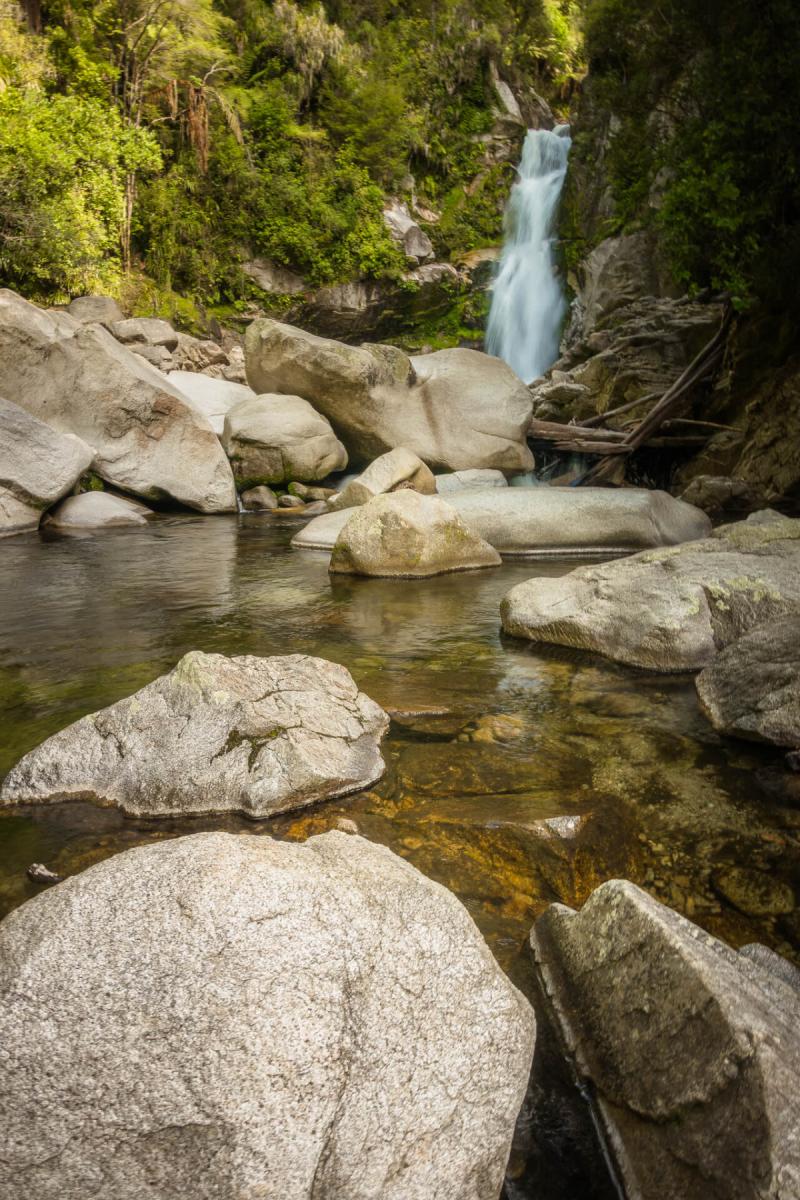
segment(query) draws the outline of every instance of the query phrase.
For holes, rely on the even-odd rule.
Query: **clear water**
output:
[[[554,251],[554,230],[559,201],[566,173],[570,141],[567,126],[559,126],[555,131],[529,130],[524,143],[518,179],[511,191],[506,213],[504,245],[494,286],[486,336],[487,351],[506,361],[526,383],[544,374],[557,358],[560,334],[566,308],[563,286],[558,275]]]
[[[791,954],[793,941],[782,918],[744,916],[714,891],[713,872],[739,862],[791,879],[800,858],[800,813],[780,788],[779,759],[764,749],[720,740],[701,716],[689,678],[646,675],[579,654],[505,639],[499,630],[499,600],[511,586],[533,574],[560,574],[574,563],[506,564],[498,569],[411,582],[328,577],[326,554],[290,549],[296,518],[246,515],[235,517],[170,516],[145,527],[84,536],[32,535],[0,543],[0,775],[32,746],[78,717],[124,697],[167,670],[190,648],[234,654],[312,653],[346,664],[362,688],[397,717],[386,743],[387,776],[369,792],[245,827],[253,832],[300,838],[350,816],[367,836],[387,844],[462,897],[505,966],[518,954],[534,917],[552,900],[578,905],[600,881],[613,876],[629,877],[736,944],[757,937]],[[66,806],[0,814],[0,905],[7,909],[37,891],[24,872],[35,858],[66,872],[135,842],[203,827],[203,821],[152,825],[86,807]],[[575,817],[573,836],[551,838],[542,820]]]
[[[533,919],[553,900],[578,907],[598,884],[611,877],[630,878],[733,945],[760,939],[791,956],[798,950],[795,915],[749,916],[724,901],[714,881],[724,867],[739,864],[800,887],[800,792],[792,795],[777,754],[720,739],[701,716],[689,678],[646,675],[579,654],[504,639],[499,630],[499,600],[512,585],[535,574],[560,574],[574,563],[506,564],[498,569],[417,581],[329,578],[326,554],[291,550],[294,517],[243,515],[230,517],[166,516],[148,526],[83,536],[31,535],[0,542],[0,775],[26,751],[65,724],[131,693],[171,667],[187,649],[267,655],[300,652],[344,662],[365,691],[396,716],[384,746],[387,774],[372,790],[259,823],[227,818],[147,823],[81,804],[0,813],[0,915],[40,890],[24,872],[36,860],[65,875],[133,845],[204,828],[234,828],[261,835],[300,840],[349,818],[367,838],[383,843],[455,892],[467,906],[503,966],[536,1000],[524,946]],[[589,1200],[609,1194],[592,1153],[565,1138],[562,1127],[568,1089],[557,1081],[556,1055],[541,1036],[536,1098],[558,1128],[554,1138],[533,1128],[513,1159],[506,1199]]]

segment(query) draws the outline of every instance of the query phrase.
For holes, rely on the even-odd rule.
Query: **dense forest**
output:
[[[757,6],[747,0],[696,5],[689,0],[445,0],[422,5],[412,0],[330,0],[328,6],[277,0],[27,0],[24,12],[8,2],[0,8],[0,276],[4,283],[38,300],[56,300],[98,289],[122,296],[132,310],[179,312],[180,298],[231,313],[254,292],[241,263],[257,255],[298,272],[313,287],[359,278],[401,279],[406,265],[380,214],[388,196],[409,200],[443,262],[498,241],[514,164],[487,160],[486,144],[499,112],[492,77],[538,90],[564,120],[580,108],[572,189],[563,224],[565,255],[574,261],[602,236],[650,223],[657,226],[673,273],[685,288],[728,290],[741,308],[758,298],[777,308],[793,307],[800,254],[800,186],[794,128],[800,93],[795,57],[800,19],[792,0]],[[597,182],[596,158],[608,130],[603,182],[613,190],[613,214],[604,216],[580,163]]]

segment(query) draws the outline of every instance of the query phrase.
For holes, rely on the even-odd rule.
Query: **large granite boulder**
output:
[[[0,397],[0,537],[37,529],[43,511],[73,488],[80,475],[90,466],[94,456],[93,450],[78,437],[57,431],[18,406]]]
[[[778,518],[762,524],[752,520],[718,528],[712,538],[666,549],[643,552],[621,561],[583,567],[557,579],[532,579],[513,588],[502,602],[501,613],[505,632],[533,640],[593,651],[629,665],[661,671],[701,670],[713,660],[719,649],[755,627],[773,619],[800,614],[800,521]]]
[[[497,566],[501,561],[499,554],[488,544],[470,530],[451,506],[436,496],[426,496],[408,489],[379,496],[349,514],[333,546],[329,568],[331,572],[386,577],[420,578],[443,573]]]
[[[515,487],[470,490],[448,496],[448,502],[455,507],[467,525],[503,554],[509,556],[625,553],[645,548],[676,544],[707,536],[711,529],[709,520],[702,512],[671,497],[667,493],[642,489]]]
[[[298,395],[252,395],[229,410],[225,418],[222,442],[231,463],[239,488],[250,488],[262,484],[277,484],[297,480],[305,482],[326,478],[332,472],[345,469],[348,462],[347,452],[334,433],[328,420]]]
[[[365,504],[377,495],[391,492],[400,488],[409,488],[420,493],[431,495],[436,493],[436,481],[431,471],[417,455],[401,446],[375,459],[358,477],[348,481],[339,493],[329,499],[328,503],[330,510],[346,509]]]
[[[567,1045],[582,1080],[590,1086],[627,1195],[647,1200],[747,1200],[797,1197],[800,1184],[800,1092],[800,992],[761,960],[740,955],[628,882],[614,880],[596,889],[579,914],[558,904],[549,908],[536,924],[531,941]]]
[[[46,517],[45,522],[48,528],[64,531],[147,524],[152,512],[143,505],[128,498],[102,491],[90,491],[66,498]]]
[[[168,351],[174,351],[178,345],[179,335],[167,321],[157,318],[129,318],[117,322],[110,327],[111,332],[117,340],[123,343],[135,345],[141,344],[156,347],[162,347]]]
[[[472,469],[449,473],[435,475],[436,489],[437,493],[445,495],[466,490],[483,490],[487,488],[508,487],[508,481],[502,472],[489,469]]]
[[[28,753],[7,775],[0,791],[0,805],[47,803],[71,799],[89,799],[134,815],[161,816],[234,811],[261,818],[368,787],[384,773],[379,744],[389,719],[356,685],[345,667],[301,654],[269,658],[249,656],[228,657],[194,651],[185,655],[173,670],[132,695],[65,728]]]
[[[82,326],[66,312],[44,312],[9,290],[0,290],[0,393],[61,433],[74,433],[95,451],[94,470],[113,486],[151,500],[172,500],[204,512],[235,511],[236,499],[231,469],[215,434],[206,421],[191,410],[181,392],[168,379],[122,345],[98,324]]]
[[[696,685],[701,707],[716,729],[723,733],[793,748],[800,748],[800,614],[761,625],[728,646],[697,676]]]
[[[635,489],[503,488],[492,487],[481,489],[464,489],[446,494],[446,503],[457,512],[467,527],[506,557],[544,557],[562,554],[608,555],[681,542],[706,536],[712,528],[706,515],[662,493]],[[331,515],[318,517],[296,536],[293,545],[331,549],[344,523]]]
[[[222,436],[226,417],[231,408],[240,403],[255,397],[253,390],[246,385],[208,376],[197,371],[182,370],[169,372],[168,378],[179,390],[192,409],[206,419],[218,437]]]
[[[3,1047],[1,1195],[26,1194],[39,1200],[143,1200],[321,1200],[497,1200],[531,1063],[536,1026],[531,1008],[503,974],[464,907],[453,895],[383,847],[337,831],[297,844],[248,835],[201,833],[131,850],[100,863],[26,903],[0,925],[0,1043]]]
[[[368,462],[389,450],[402,446],[414,452],[431,467],[454,471],[469,468],[495,468],[510,472],[530,469],[534,463],[525,439],[531,415],[531,397],[525,385],[504,362],[468,349],[453,349],[409,358],[399,348],[382,346],[348,346],[269,319],[259,319],[248,328],[245,341],[248,380],[257,392],[281,392],[305,397],[330,420],[354,461]]]

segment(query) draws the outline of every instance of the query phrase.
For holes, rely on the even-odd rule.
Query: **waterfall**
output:
[[[553,233],[558,204],[565,176],[570,145],[569,126],[561,125],[553,131],[529,130],[524,143],[518,180],[512,188],[506,212],[504,245],[494,285],[485,346],[488,352],[505,360],[526,383],[545,373],[557,358],[560,332],[566,309],[566,303],[553,252]]]

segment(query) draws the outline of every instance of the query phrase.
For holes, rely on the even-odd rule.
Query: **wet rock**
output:
[[[223,433],[225,420],[228,413],[236,404],[255,398],[255,393],[245,385],[209,377],[196,371],[170,371],[168,378],[180,391],[192,409],[206,419],[216,434],[221,437]]]
[[[44,884],[54,884],[62,881],[64,877],[52,871],[42,863],[33,863],[26,869],[26,875],[32,882]]]
[[[741,479],[719,476],[699,475],[694,478],[680,496],[682,500],[703,510],[715,521],[725,516],[731,517],[740,516],[763,509],[766,502],[764,491]]]
[[[112,297],[100,295],[89,295],[73,298],[66,310],[72,318],[80,324],[90,324],[99,323],[109,328],[115,324],[124,320],[124,314],[118,303]]]
[[[256,487],[241,492],[240,499],[246,511],[274,511],[278,506],[278,498],[272,489],[264,485]]]
[[[325,501],[312,501],[304,504],[303,511],[303,515],[310,518],[325,514],[328,510],[328,503]]]
[[[353,512],[339,533],[331,554],[330,572],[379,576],[419,577],[499,565],[500,557],[493,548],[469,530],[455,511],[441,499],[406,489],[377,497]]]
[[[194,651],[184,656],[174,669],[126,699],[70,725],[30,752],[9,772],[0,791],[0,804],[11,805],[87,798],[134,815],[162,816],[232,811],[259,818],[367,787],[382,775],[384,767],[379,748],[389,717],[358,689],[345,668],[318,658],[297,655],[269,658],[231,657]]]
[[[505,363],[470,350],[452,349],[410,358],[397,348],[378,346],[347,346],[268,319],[256,320],[246,331],[247,377],[256,391],[291,393],[304,397],[332,423],[354,461],[367,462],[399,446],[415,452],[428,466],[449,470],[485,467],[511,471],[531,469],[533,460],[525,440],[532,407],[528,390]]]
[[[37,529],[43,511],[73,488],[79,477],[92,463],[94,452],[86,443],[71,434],[59,432],[16,405],[0,397],[0,537]]]
[[[712,881],[716,892],[748,916],[773,916],[791,913],[795,907],[795,899],[791,886],[765,872],[746,867],[732,867],[714,874]]]
[[[800,615],[769,622],[756,628],[724,649],[697,678],[696,687],[702,709],[717,730],[728,735],[750,738],[792,748],[800,747]]]
[[[558,579],[535,579],[514,588],[503,600],[501,611],[504,631],[519,637],[594,651],[626,664],[662,671],[699,670],[711,663],[718,650],[759,625],[781,617],[800,614],[800,522],[786,519],[763,524],[749,521],[719,528],[712,538],[661,550],[648,551],[620,561],[580,568]]]
[[[7,289],[0,292],[0,394],[61,432],[75,434],[95,450],[93,469],[111,485],[147,500],[172,500],[203,512],[235,511],[236,496],[229,464],[212,428],[190,408],[180,391],[165,377],[119,343],[100,325],[81,326],[65,312],[44,312]]]
[[[124,497],[103,491],[88,491],[65,499],[46,518],[47,527],[65,531],[146,524],[153,513],[143,505]]]
[[[288,484],[287,491],[291,494],[306,502],[313,502],[326,501],[338,494],[335,488],[316,486],[306,484],[300,482],[294,481]]]
[[[115,323],[110,330],[114,337],[119,341],[126,344],[141,344],[154,347],[162,347],[169,351],[175,350],[178,345],[178,334],[167,321],[156,318],[129,318]]]
[[[447,495],[457,492],[468,490],[482,490],[488,488],[500,488],[508,486],[506,478],[501,471],[493,470],[487,470],[473,469],[460,471],[449,474],[440,474],[435,477],[436,491],[440,494]]]
[[[282,509],[300,509],[305,511],[306,507],[305,503],[297,497],[289,494],[283,494],[278,499],[278,507]]]
[[[628,882],[614,880],[597,889],[578,914],[560,905],[552,906],[537,923],[531,940],[567,1044],[581,1077],[591,1084],[627,1193],[648,1200],[751,1200],[755,1196],[793,1195],[800,1172],[800,1154],[796,1134],[800,1113],[796,1083],[800,1062],[800,998],[795,990],[762,966],[736,953]]]
[[[263,394],[243,400],[230,409],[225,418],[222,443],[230,459],[237,482],[242,486],[248,487],[258,483],[279,484],[294,480],[309,481],[325,478],[333,471],[343,470],[348,464],[347,452],[335,435],[328,420],[317,412],[309,402],[296,395]]]
[[[280,1200],[431,1200],[496,1200],[532,1058],[536,1024],[530,1007],[501,971],[468,914],[456,898],[384,848],[335,831],[297,845],[260,837],[205,832],[121,853],[28,902],[0,925],[5,988],[0,1003],[0,1033],[5,1055],[0,1114],[5,1134],[0,1188],[21,1189],[39,1200],[83,1200],[91,1193],[136,1200],[148,1192],[175,1200],[236,1196]]]
[[[406,487],[423,494],[432,495],[437,491],[434,475],[416,454],[400,446],[374,460],[360,475],[346,483],[342,490],[330,499],[329,508],[334,511],[363,505],[378,495],[394,491],[401,487]]]

